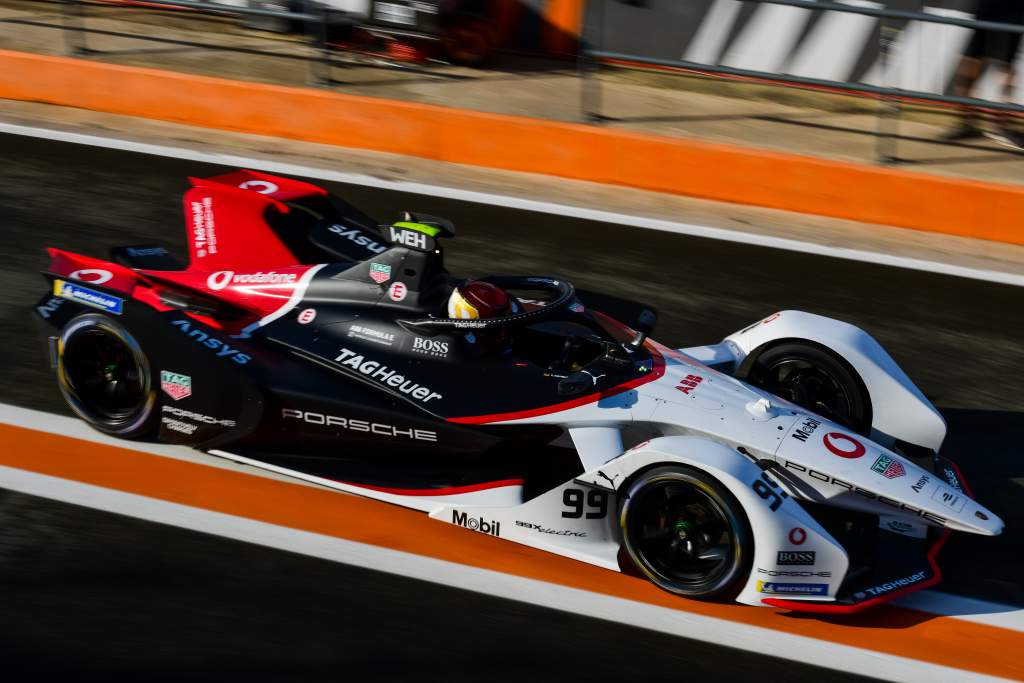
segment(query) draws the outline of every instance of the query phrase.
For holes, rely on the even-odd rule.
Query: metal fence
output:
[[[346,13],[317,2],[303,2],[304,11],[299,12],[275,10],[192,0],[153,0],[152,4],[138,6],[150,10],[180,8],[200,11],[218,15],[270,18],[301,25],[308,44],[313,51],[309,61],[308,81],[311,86],[324,87],[331,84],[332,51],[327,42],[329,27],[341,23],[358,24],[362,17]],[[90,33],[101,34],[107,32],[86,27],[85,22],[90,7],[110,9],[111,5],[98,5],[87,0],[59,0],[61,6],[62,30],[66,52],[73,56],[86,57],[98,54],[96,50],[90,48],[87,37]],[[147,36],[138,38],[156,42],[182,42]]]
[[[876,130],[876,157],[879,163],[887,164],[899,161],[897,145],[901,115],[905,102],[1013,113],[1024,112],[1024,106],[1012,103],[901,88],[894,85],[878,85],[850,80],[833,80],[677,59],[666,59],[603,49],[607,4],[623,0],[590,0],[590,8],[582,31],[579,64],[581,84],[581,120],[597,124],[608,120],[602,110],[601,70],[608,64],[664,68],[690,73],[747,79],[784,86],[862,95],[878,100]],[[319,87],[331,85],[332,50],[327,40],[330,27],[338,23],[361,24],[364,18],[331,8],[314,0],[300,3],[304,11],[283,11],[194,0],[155,0],[145,8],[184,8],[223,16],[262,17],[288,22],[301,27],[312,54],[304,58],[309,60],[308,82]],[[888,74],[893,46],[906,22],[923,22],[1024,35],[1024,26],[916,12],[837,3],[829,0],[741,0],[758,5],[779,5],[821,12],[838,12],[876,18],[875,35],[882,74]],[[62,8],[62,28],[67,52],[78,57],[98,54],[89,47],[87,35],[105,31],[85,27],[86,14],[99,5],[89,0],[58,0]],[[137,36],[143,40],[169,42],[163,38]],[[675,27],[665,26],[667,32]]]
[[[607,0],[592,0],[593,10],[583,32],[580,51],[581,105],[583,119],[597,124],[609,119],[602,114],[600,71],[605,64],[647,67],[664,67],[690,73],[735,77],[801,88],[858,94],[879,99],[876,157],[879,163],[888,164],[898,161],[897,151],[898,127],[902,103],[908,102],[976,108],[982,110],[1009,112],[1024,112],[1024,106],[1013,103],[905,89],[889,85],[875,85],[854,81],[830,80],[682,60],[668,59],[605,50],[602,45],[605,28]],[[810,0],[742,0],[751,3],[787,6],[812,10],[864,15],[877,18],[876,36],[882,73],[888,75],[892,48],[902,29],[895,23],[915,21],[1024,35],[1024,26],[1020,25],[931,14]]]

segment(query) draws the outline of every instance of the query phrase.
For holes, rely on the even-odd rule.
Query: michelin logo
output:
[[[54,296],[72,300],[85,305],[119,315],[123,312],[123,299],[109,295],[75,283],[71,283],[60,279],[55,279],[53,291]]]

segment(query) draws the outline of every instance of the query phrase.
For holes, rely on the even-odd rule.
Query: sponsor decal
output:
[[[395,302],[401,302],[406,298],[408,291],[407,286],[401,282],[392,283],[387,292],[388,297]]]
[[[804,474],[807,478],[816,480],[843,489],[848,492],[893,508],[906,511],[939,524],[945,524],[945,518],[886,497],[859,487],[830,475],[791,461],[783,461],[783,467]]]
[[[414,337],[412,343],[411,350],[414,352],[437,357],[446,358],[449,352],[449,342],[423,338],[419,337]]]
[[[100,269],[79,269],[69,274],[70,278],[93,284],[104,284],[113,278],[113,273],[108,270]]]
[[[959,513],[964,508],[966,501],[966,497],[961,493],[955,491],[950,488],[940,487],[932,494],[932,499]]]
[[[516,524],[517,526],[533,530],[542,533],[552,535],[579,537],[584,538],[588,535],[584,532],[575,531],[566,529],[561,530],[545,527],[539,524],[520,521],[516,520]]]
[[[250,180],[241,183],[238,187],[242,189],[245,189],[257,192],[261,194],[272,194],[278,191],[279,187],[274,183],[263,180]]]
[[[813,577],[824,578],[829,578],[833,575],[831,571],[790,570],[771,570],[758,568],[758,573],[774,577],[779,576],[807,578]]]
[[[960,493],[964,493],[963,489],[957,476],[951,468],[944,468],[944,474],[945,478],[951,487]]]
[[[456,328],[475,329],[480,329],[486,327],[487,325],[486,321],[474,320],[460,320],[453,323]]]
[[[360,325],[350,325],[348,333],[348,337],[358,338],[385,346],[392,346],[395,340],[395,334],[378,330]]]
[[[917,493],[921,493],[924,487],[930,482],[930,478],[926,475],[922,475],[915,484],[912,485],[912,489]]]
[[[585,311],[585,307],[581,303],[575,302],[567,308],[571,311],[575,313],[582,313]]]
[[[856,459],[862,457],[866,452],[865,446],[857,440],[845,434],[836,432],[829,432],[824,435],[823,440],[824,444],[829,451],[840,457],[848,459]]]
[[[689,374],[679,382],[679,383],[675,388],[681,392],[688,395],[703,381],[703,377],[691,374]]]
[[[757,591],[762,593],[773,594],[808,595],[827,595],[828,589],[828,584],[808,583],[788,583],[772,582],[757,580]]]
[[[306,308],[299,313],[297,317],[298,323],[303,325],[311,323],[315,319],[317,314],[316,309],[312,308]]]
[[[913,531],[915,527],[910,523],[897,520],[889,520],[886,525],[888,529],[898,533],[907,533]]]
[[[419,441],[434,442],[438,440],[436,431],[409,428],[405,429],[391,425],[312,412],[286,408],[282,410],[282,418],[286,420],[300,420],[306,423],[328,427],[334,427],[355,432],[372,434],[393,438],[406,438]]]
[[[228,358],[239,364],[246,364],[251,360],[251,356],[241,353],[236,348],[198,328],[194,329],[190,321],[183,319],[171,321],[171,324],[197,343],[215,352],[218,358]]]
[[[471,517],[465,512],[457,510],[452,511],[453,516],[452,520],[454,524],[477,532],[494,536],[500,536],[500,523],[492,520],[490,521],[486,520],[482,517]]]
[[[347,228],[341,225],[335,224],[328,228],[329,231],[347,239],[365,248],[372,253],[377,254],[381,253],[387,249],[387,247],[378,243],[366,235],[361,230]]]
[[[410,396],[415,399],[426,403],[434,399],[442,399],[442,395],[407,379],[393,370],[377,361],[367,360],[363,356],[347,348],[342,348],[335,360],[342,365],[356,370],[380,383],[390,387]]]
[[[237,274],[233,271],[218,271],[210,274],[207,280],[207,285],[209,289],[217,291],[224,289],[230,284],[260,284],[283,285],[294,284],[297,278],[295,273],[279,273],[272,271]]]
[[[236,420],[224,419],[214,417],[169,405],[164,405],[161,410],[176,417],[190,420],[206,424],[227,427],[236,427]]]
[[[924,579],[926,575],[926,571],[921,571],[909,576],[884,583],[874,587],[864,589],[864,591],[854,594],[859,600],[869,596],[873,597],[885,594],[897,589],[913,585]]]
[[[789,531],[788,539],[791,544],[799,546],[805,542],[807,538],[807,533],[803,528],[795,527]]]
[[[382,284],[390,279],[392,269],[390,265],[378,263],[371,263],[370,268],[369,275],[372,280],[378,284]]]
[[[198,429],[198,425],[191,424],[165,416],[162,416],[162,424],[171,430],[185,434],[190,435]]]
[[[760,478],[755,480],[751,485],[752,490],[756,493],[764,500],[769,501],[769,509],[774,512],[779,509],[784,499],[789,497],[779,484],[769,477],[767,473],[763,473]]]
[[[810,566],[816,564],[816,551],[778,551],[776,564],[782,566]]]
[[[774,321],[780,318],[782,314],[781,312],[777,312],[764,319],[760,324],[769,324]]]
[[[163,247],[137,248],[127,247],[127,254],[130,256],[140,257],[159,256],[165,255],[169,252]]]
[[[821,424],[821,421],[807,416],[803,421],[791,434],[792,437],[802,442],[806,442],[809,438]]]
[[[429,251],[427,235],[418,231],[399,228],[393,226],[389,226],[390,236],[391,242],[400,244],[418,250],[425,251]]]
[[[893,479],[904,476],[906,472],[904,467],[901,463],[890,456],[882,454],[875,460],[870,469],[875,472],[881,474],[889,479]]]
[[[192,222],[192,238],[194,251],[198,258],[203,258],[210,254],[217,254],[217,241],[212,197],[204,197],[201,202],[195,201],[190,203]]]
[[[97,291],[78,284],[56,279],[54,283],[53,292],[54,296],[72,300],[87,306],[118,315],[122,313],[124,300],[120,298]]]
[[[192,392],[192,382],[190,376],[163,370],[161,370],[161,388],[166,394],[175,400],[180,400],[191,396]]]
[[[44,319],[49,319],[52,314],[64,303],[65,299],[61,298],[50,298],[48,301],[36,307],[37,313]]]

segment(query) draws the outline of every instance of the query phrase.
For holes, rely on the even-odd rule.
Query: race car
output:
[[[192,182],[184,197],[189,263],[183,266],[162,245],[119,246],[106,260],[50,248],[47,292],[34,308],[61,391],[71,409],[98,431],[128,439],[156,438],[341,491],[426,512],[433,519],[642,578],[683,597],[823,612],[852,613],[940,581],[935,555],[951,530],[994,536],[1004,528],[999,517],[975,501],[954,463],[938,454],[946,433],[945,420],[872,337],[850,324],[799,311],[775,312],[715,344],[678,350],[652,340],[657,314],[645,304],[577,288],[560,277],[496,275],[480,279],[509,293],[515,308],[494,318],[450,317],[445,302],[465,280],[446,271],[443,247],[456,237],[451,221],[408,211],[384,226],[319,187],[291,179],[242,170]]]

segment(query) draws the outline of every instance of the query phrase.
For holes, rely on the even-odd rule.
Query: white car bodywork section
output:
[[[938,452],[945,437],[946,427],[944,419],[876,340],[859,328],[841,321],[800,311],[786,310],[772,315],[726,338],[723,343],[739,365],[752,352],[770,342],[789,339],[810,341],[829,348],[848,362],[860,376],[871,396],[873,421],[872,439],[891,446],[896,438]]]

